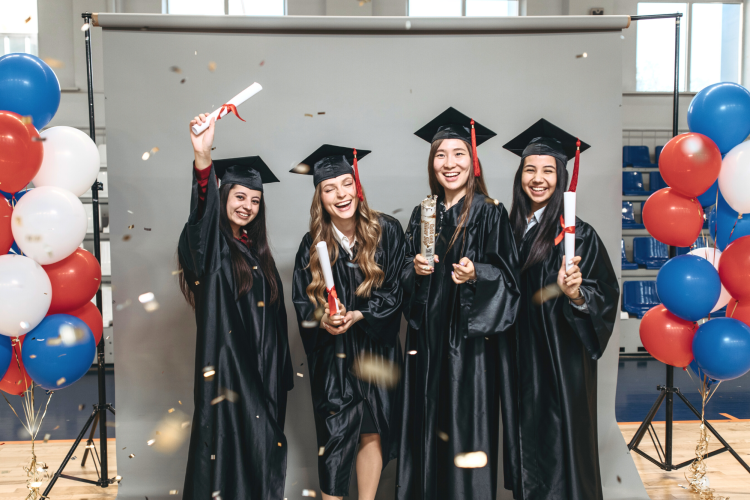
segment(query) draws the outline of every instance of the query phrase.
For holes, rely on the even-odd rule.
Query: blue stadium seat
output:
[[[726,317],[727,307],[728,306],[724,306],[724,307],[710,314],[711,318],[724,317]]]
[[[689,247],[677,247],[676,252],[677,255],[683,255],[688,253],[692,250],[699,248],[710,247],[712,246],[707,238],[700,237]]]
[[[660,172],[649,172],[650,184],[649,191],[652,193],[664,188],[669,187],[663,179]]]
[[[657,166],[658,166],[660,155],[662,151],[664,146],[656,146],[655,149],[655,158]]]
[[[628,313],[637,316],[640,320],[647,311],[660,303],[657,293],[655,281],[627,281],[623,283],[623,296],[622,309]]]
[[[638,268],[638,265],[627,260],[624,243],[624,240],[621,239],[621,270],[634,270]]]
[[[622,229],[643,229],[645,226],[636,222],[635,219],[633,209],[633,203],[629,201],[622,201]]]
[[[623,146],[623,168],[628,167],[651,168],[657,168],[658,164],[651,163],[650,158],[649,151],[647,146]]]
[[[658,241],[651,237],[638,237],[633,239],[633,249],[634,261],[638,264],[646,267],[646,269],[660,269],[668,259],[668,246]]]
[[[637,172],[627,171],[623,173],[623,195],[628,196],[637,196],[650,194],[644,190],[642,172]]]

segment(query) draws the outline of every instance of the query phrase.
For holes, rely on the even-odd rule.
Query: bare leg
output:
[[[380,436],[378,433],[361,434],[360,447],[356,464],[358,483],[359,500],[374,500],[382,471],[382,456]]]
[[[343,497],[341,496],[331,496],[321,492],[323,500],[343,500]]]

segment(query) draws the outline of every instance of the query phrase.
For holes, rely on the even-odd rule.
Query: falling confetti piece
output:
[[[180,400],[179,399],[178,402],[181,406],[182,404]]]
[[[348,267],[353,268],[358,268],[360,267],[359,264],[358,264],[354,262],[350,262],[348,261],[344,264]]]
[[[460,453],[455,456],[454,461],[455,466],[459,468],[481,468],[487,466],[487,456],[485,452],[481,451],[475,451],[477,452]]]
[[[336,353],[336,356],[339,358],[344,359],[346,358],[346,354],[344,353]]]
[[[211,455],[211,460],[215,460],[215,455]]]
[[[438,430],[437,435],[438,433],[438,436],[442,441],[447,442],[449,441],[449,437],[448,434],[442,431]]]
[[[190,422],[186,421],[181,423],[181,428],[184,429],[188,428],[191,424]]]
[[[184,272],[182,271],[184,270],[175,270],[177,271],[172,271],[171,275],[172,273],[173,277],[174,275],[178,275]]]
[[[417,354],[417,350],[409,350],[408,353],[410,355],[415,355]]]
[[[301,326],[304,328],[315,328],[319,326],[319,322],[317,321],[307,320],[301,322]]]
[[[130,214],[134,214],[135,213],[130,210],[128,210],[126,211]]]
[[[184,84],[186,82],[186,78],[184,78],[179,82],[182,84]]]
[[[316,491],[312,490],[304,489],[302,491],[302,496],[315,498],[316,496]]]
[[[325,112],[319,112],[316,114],[321,115],[325,115]]]
[[[152,440],[147,441],[147,445],[150,446],[151,446],[157,441],[154,439],[150,439]]]
[[[257,266],[253,266],[252,268],[253,270],[257,270]]]
[[[353,373],[360,379],[365,381],[369,381],[376,385],[384,387],[393,387],[397,384],[400,374],[398,367],[390,361],[380,356],[374,355],[363,354],[354,364],[352,368]]]
[[[304,116],[309,117],[313,117],[313,115],[308,113],[305,113]]]
[[[200,284],[199,281],[195,281],[195,285],[198,286]]]
[[[220,391],[221,395],[228,401],[232,403],[238,402],[239,398],[239,397],[238,393],[226,388],[222,388]]]
[[[60,427],[58,424],[53,430],[58,430]]]
[[[296,375],[301,378],[303,378],[303,374],[298,372],[297,371]]]
[[[306,174],[310,172],[310,166],[306,164],[302,163],[301,163],[297,165],[292,169],[294,173],[301,174]]]
[[[160,306],[158,302],[156,301],[152,301],[145,304],[144,305],[144,309],[148,312],[152,312],[158,310]]]
[[[402,208],[398,208],[396,209],[391,213],[395,214],[400,212],[404,210]]]
[[[177,66],[171,66],[169,70],[175,73],[179,73],[178,74],[182,72],[182,70]],[[197,56],[197,51],[196,54]]]
[[[141,294],[139,297],[139,302],[144,303],[150,302],[150,301],[154,300],[155,296],[152,292],[146,292],[148,293]]]
[[[142,156],[142,160],[146,161],[147,160],[150,158],[150,153],[148,152],[144,152]]]
[[[85,406],[84,404],[79,404],[78,409],[80,411],[84,410]]]
[[[48,442],[51,436],[52,435],[48,433],[44,435],[44,437],[43,442],[46,443]]]
[[[150,154],[152,154],[152,155],[158,152],[159,152],[159,148],[158,147],[154,147],[150,150]]]
[[[149,228],[145,228],[144,226],[144,230],[149,232],[153,229]]]
[[[83,32],[89,30],[90,26],[90,24],[89,23],[85,23],[81,26],[80,30]]]
[[[220,493],[220,491],[214,491],[212,494],[212,498],[216,498],[219,497]]]
[[[214,72],[216,69],[216,63],[212,61],[213,62],[209,62],[208,66],[208,70],[211,72]]]
[[[116,311],[120,311],[130,306],[132,302],[130,301],[132,300],[128,299],[122,304],[118,304],[116,307]]]
[[[263,66],[265,61],[263,60],[262,60],[259,65],[262,66]]]
[[[282,443],[280,442],[276,443],[278,444],[278,447],[282,447]]]
[[[227,398],[223,395],[221,395],[211,400],[211,405],[215,405],[225,400]]]
[[[551,283],[535,292],[532,297],[532,302],[538,305],[543,303],[547,301],[558,297],[562,295],[563,293],[559,286],[555,283]]]
[[[264,302],[263,301],[259,301],[257,304],[258,307],[262,307],[261,308],[265,306]]]
[[[135,457],[135,454],[130,454],[129,457],[131,459]]]
[[[412,26],[410,21],[406,21],[405,26],[405,27],[407,30],[411,29],[411,25]]]
[[[497,206],[500,204],[499,200],[488,197],[486,197],[485,200],[485,202],[489,204],[493,204]]]
[[[587,54],[585,51],[584,53],[576,55],[576,58],[587,58]]]
[[[57,380],[56,384],[58,387],[65,383],[66,381],[65,377],[61,377],[61,378]]]
[[[168,413],[172,413],[176,410],[173,408],[172,408],[168,410]]]
[[[325,448],[326,447],[322,446],[318,448],[320,449],[319,450],[318,454],[319,456],[323,456],[325,452]]]
[[[32,137],[32,141],[37,142],[44,142],[47,140],[46,137]]]
[[[30,15],[27,19],[26,17],[25,23],[29,23],[31,21],[32,17]]]
[[[178,490],[170,490],[169,493],[171,495],[176,495],[178,494]]]
[[[203,370],[203,374],[204,378],[209,379],[215,375],[215,370],[213,366],[206,366]]]
[[[29,125],[33,123],[33,118],[30,116],[22,116],[21,119],[22,124],[27,125]]]
[[[129,235],[127,234],[122,237],[123,242],[124,241],[129,241],[131,239],[131,235]]]

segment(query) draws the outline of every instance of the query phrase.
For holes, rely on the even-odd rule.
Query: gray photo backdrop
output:
[[[154,29],[158,16],[142,21],[152,29],[105,29],[103,35],[112,252],[113,295],[116,305],[130,305],[115,311],[118,472],[123,478],[118,495],[122,499],[171,499],[170,490],[182,491],[186,463],[188,430],[181,431],[179,423],[191,419],[195,341],[195,318],[178,290],[176,275],[176,245],[189,211],[192,154],[187,124],[195,114],[215,109],[255,80],[265,89],[238,109],[246,124],[231,115],[217,123],[214,158],[260,155],[282,181],[265,188],[270,240],[285,289],[294,372],[299,373],[289,399],[286,428],[289,445],[286,498],[299,499],[304,488],[317,490],[317,450],[305,354],[298,334],[290,294],[293,259],[308,224],[313,187],[311,177],[288,174],[288,170],[324,142],[373,150],[360,164],[361,180],[372,207],[397,217],[405,225],[413,207],[429,192],[426,171],[428,145],[412,133],[451,105],[497,132],[498,136],[478,148],[490,192],[509,208],[513,175],[519,159],[501,148],[503,144],[542,116],[593,145],[582,157],[577,214],[598,229],[615,266],[619,269],[621,176],[621,42],[619,30],[528,33],[446,31],[388,33],[315,31],[317,19],[307,20],[308,31],[234,32]],[[614,414],[619,338],[618,327],[599,365],[599,437],[605,498],[648,498],[616,423]],[[393,499],[396,472],[393,463],[384,471],[378,499]],[[148,313],[137,299],[144,292],[153,292],[160,308]],[[156,146],[160,149],[144,162],[142,155]],[[503,489],[499,498],[510,498]]]

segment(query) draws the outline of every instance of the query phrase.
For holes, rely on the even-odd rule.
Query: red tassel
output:
[[[474,125],[475,123],[473,119],[471,121],[471,142],[473,162],[474,174],[475,177],[479,177],[481,173],[480,170],[477,152],[476,138],[476,134]]]
[[[357,152],[355,148],[353,151],[354,156],[353,165],[355,176],[355,182],[358,198],[360,202],[364,200],[358,172]]]
[[[576,144],[577,149],[576,150],[575,157],[574,168],[570,183],[569,192],[575,192],[576,190],[578,180],[580,157],[580,147],[581,143],[579,139],[577,139]]]

